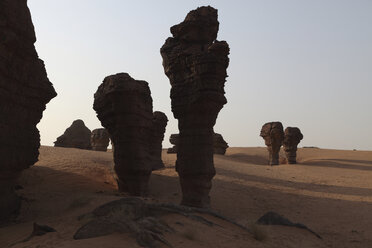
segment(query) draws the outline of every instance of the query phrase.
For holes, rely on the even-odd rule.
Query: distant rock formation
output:
[[[303,138],[303,135],[298,127],[288,127],[285,129],[284,136],[283,147],[289,164],[296,164],[296,157],[297,147],[300,142]]]
[[[229,63],[229,45],[224,41],[216,41],[219,25],[217,18],[217,10],[209,6],[198,8],[188,13],[184,21],[170,28],[173,37],[168,38],[160,50],[163,60],[164,71],[171,83],[171,100],[173,116],[179,121],[179,144],[177,156],[176,169],[180,177],[180,182],[183,194],[182,204],[197,207],[209,207],[210,203],[209,192],[212,186],[211,181],[215,174],[215,170],[213,162],[213,129],[219,112],[227,101],[224,95],[224,86],[227,75],[226,70]]]
[[[213,138],[213,150],[214,154],[219,154],[223,155],[226,153],[226,149],[229,147],[227,142],[223,139],[222,135],[217,133],[214,133]],[[167,153],[171,154],[172,153],[177,153],[178,149],[179,138],[179,134],[171,134],[170,138],[169,140],[172,145],[173,143],[173,147],[169,148],[168,147]]]
[[[263,125],[261,130],[260,135],[265,141],[265,143],[269,152],[269,164],[272,165],[278,165],[279,163],[279,154],[280,148],[282,145],[284,137],[283,127],[281,122],[270,122]]]
[[[90,150],[91,148],[90,140],[91,136],[91,132],[89,128],[87,128],[82,120],[79,119],[74,121],[70,127],[65,130],[64,134],[58,137],[54,144],[55,148],[56,147],[77,148]]]
[[[150,153],[153,160],[152,170],[155,170],[159,169],[164,168],[164,166],[161,155],[162,155],[162,144],[166,127],[168,120],[167,116],[162,112],[156,110],[153,114],[153,127],[151,145],[151,149]]]
[[[153,123],[152,100],[150,90],[147,82],[133,79],[126,73],[119,73],[105,78],[94,95],[94,103],[93,107],[97,114],[98,119],[101,121],[102,126],[106,128],[109,133],[115,148],[114,153],[115,171],[118,177],[118,182],[119,190],[137,196],[142,196],[146,194],[149,179],[152,170],[151,143],[153,127]]]
[[[92,150],[99,151],[106,151],[110,141],[109,135],[106,129],[104,128],[97,128],[99,129],[94,129],[91,134],[90,142],[91,144]]]
[[[16,180],[21,171],[33,165],[38,159],[40,140],[39,132],[36,126],[42,117],[42,114],[48,102],[57,95],[52,85],[47,76],[43,61],[39,59],[34,46],[36,39],[30,13],[26,1],[0,0],[0,7],[0,124],[1,128],[0,145],[1,160],[0,161],[0,223],[12,218],[17,214],[21,202],[14,191]]]

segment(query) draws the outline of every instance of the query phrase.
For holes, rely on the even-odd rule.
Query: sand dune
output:
[[[210,227],[176,215],[165,216],[164,220],[177,231],[166,235],[166,239],[175,247],[372,247],[372,169],[372,151],[348,151],[307,148],[298,150],[298,165],[267,166],[267,153],[265,148],[228,148],[226,156],[215,155],[215,164],[217,172],[211,193],[213,209],[247,227],[257,229],[256,233],[261,234],[266,238],[262,241],[255,240],[253,235],[225,221],[212,219],[220,225]],[[82,240],[75,240],[71,237],[82,224],[77,217],[91,211],[96,207],[106,202],[117,199],[123,196],[117,193],[112,170],[112,153],[81,150],[77,149],[47,147],[43,146],[40,150],[39,162],[31,168],[24,171],[20,179],[20,185],[24,188],[17,192],[24,198],[22,210],[16,223],[0,229],[0,247],[74,247],[139,247],[131,234],[122,234],[118,233],[107,236]],[[177,174],[174,169],[176,154],[167,154],[164,150],[163,157],[166,168],[152,174],[148,201],[179,203],[181,196]],[[305,230],[292,227],[276,226],[258,226],[253,223],[267,211],[275,211],[295,222],[303,223],[323,237],[322,241]],[[34,238],[27,242],[17,243],[31,234],[33,221],[42,224],[46,224],[55,228],[57,232]],[[184,225],[176,225],[178,221]]]

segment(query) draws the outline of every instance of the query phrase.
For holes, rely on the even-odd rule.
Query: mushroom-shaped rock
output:
[[[152,158],[150,154],[153,121],[152,102],[151,94],[147,82],[133,79],[126,73],[121,73],[109,76],[104,79],[94,96],[94,103],[93,107],[103,127],[107,129],[114,145],[114,157],[115,169],[118,179],[119,190],[137,196],[142,196],[146,193],[149,179],[152,169]]]
[[[279,154],[280,148],[282,145],[284,137],[283,126],[281,122],[270,122],[263,125],[261,130],[260,135],[265,141],[265,143],[269,152],[269,164],[272,165],[278,165],[279,163]]]
[[[91,134],[90,142],[91,144],[92,150],[99,151],[106,151],[110,141],[109,135],[106,129],[104,128],[97,128],[99,129],[94,129]]]
[[[214,154],[219,154],[224,155],[228,146],[227,142],[223,139],[222,135],[217,133],[214,133],[213,138],[213,150]],[[169,148],[168,147],[167,153],[171,154],[172,153],[177,153],[178,149],[179,138],[179,134],[171,134],[171,135],[169,140],[172,145],[173,143],[173,147]]]
[[[47,76],[43,61],[39,58],[34,46],[36,39],[30,13],[26,1],[0,0],[0,106],[0,124],[1,128],[0,145],[1,162],[0,163],[0,223],[14,217],[20,206],[20,200],[16,195],[14,191],[14,186],[21,171],[33,165],[38,159],[40,140],[39,132],[36,126],[39,122],[45,109],[46,105],[51,99],[57,95],[52,85]]]
[[[297,147],[300,142],[303,138],[303,135],[298,127],[288,127],[285,129],[284,136],[283,147],[289,164],[296,164],[296,157]]]
[[[74,121],[73,122],[70,127],[65,130],[64,134],[58,137],[54,144],[55,147],[60,147],[75,148],[91,150],[90,138],[91,140],[91,132],[89,128],[87,128],[82,120],[79,119]]]
[[[211,181],[215,174],[215,170],[213,162],[213,129],[219,112],[227,102],[224,93],[224,86],[227,75],[226,70],[229,63],[229,45],[224,41],[216,41],[219,24],[217,20],[217,10],[209,6],[190,11],[182,23],[171,27],[172,37],[168,38],[160,50],[163,60],[163,67],[172,87],[170,93],[173,116],[178,119],[179,135],[179,143],[177,155],[176,169],[179,175],[183,196],[181,204],[198,207],[210,207],[210,202],[209,192],[212,185]]]
[[[151,152],[150,150],[153,165],[152,166],[152,170],[156,170],[159,169],[164,168],[164,166],[161,155],[162,153],[162,144],[166,127],[168,120],[167,116],[162,112],[156,110],[153,114],[153,127],[151,145]]]

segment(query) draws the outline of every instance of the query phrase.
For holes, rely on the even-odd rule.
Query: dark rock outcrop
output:
[[[78,119],[78,120],[73,121],[72,125],[68,128],[65,131],[63,135],[59,136],[55,142],[54,143],[56,148],[57,147],[77,148],[90,150],[91,148],[90,140],[91,138],[91,132],[89,128],[87,128],[82,120]]]
[[[284,137],[283,127],[281,122],[270,122],[263,125],[261,130],[260,135],[265,141],[265,143],[269,152],[269,164],[272,165],[278,165],[279,163],[279,154],[280,148],[282,145]]]
[[[119,190],[134,195],[142,196],[146,193],[149,179],[152,170],[151,141],[153,126],[152,100],[150,90],[147,82],[133,79],[126,73],[120,73],[115,75],[107,76],[94,95],[94,103],[93,107],[97,114],[98,119],[101,121],[102,126],[106,128],[115,147],[114,152],[115,171],[117,175]]]
[[[179,144],[177,156],[176,169],[180,177],[180,182],[183,194],[182,204],[190,206],[209,207],[210,203],[209,192],[212,186],[211,181],[215,174],[215,170],[213,162],[213,129],[219,112],[227,102],[224,93],[224,86],[227,75],[226,70],[229,63],[229,45],[224,41],[216,41],[219,25],[217,18],[217,10],[209,6],[198,8],[188,13],[184,21],[170,28],[173,37],[168,38],[160,50],[163,60],[163,65],[165,73],[169,79],[172,87],[170,93],[173,116],[178,119],[179,135]]]
[[[38,159],[40,140],[39,132],[36,126],[39,122],[45,109],[46,105],[57,94],[47,76],[43,61],[39,59],[36,51],[34,45],[36,38],[29,10],[27,6],[27,1],[1,0],[0,3],[0,117],[0,125],[2,132],[0,139],[0,151],[1,155],[0,170],[0,223],[13,217],[17,212],[20,206],[20,200],[14,192],[14,188],[17,178],[21,171],[33,165]]]
[[[283,147],[289,164],[296,164],[296,157],[297,147],[300,142],[303,138],[303,136],[299,128],[295,127],[288,127],[285,129],[284,136]]]
[[[156,110],[153,114],[153,127],[151,145],[151,151],[150,151],[152,159],[152,170],[155,170],[159,169],[164,168],[164,166],[161,155],[162,155],[162,144],[166,127],[168,120],[167,116],[162,112]]]
[[[92,150],[99,151],[107,151],[107,148],[109,144],[110,140],[109,134],[105,128],[97,128],[99,129],[94,129],[91,134],[90,142],[91,144]]]
[[[213,150],[214,154],[219,154],[223,155],[226,153],[226,149],[229,147],[227,143],[223,138],[221,134],[215,133],[214,132],[213,139]],[[169,148],[168,147],[167,153],[171,154],[172,153],[177,153],[178,150],[179,134],[171,134],[170,139],[169,138],[170,143],[174,145],[173,147]]]

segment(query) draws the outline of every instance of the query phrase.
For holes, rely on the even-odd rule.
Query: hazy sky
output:
[[[159,49],[170,35],[169,28],[181,22],[189,11],[204,5],[210,5],[218,9],[220,28],[218,39],[227,41],[230,46],[230,62],[225,90],[228,102],[220,113],[214,130],[222,134],[230,146],[265,146],[259,134],[262,124],[271,121],[281,121],[284,127],[298,126],[305,137],[299,146],[315,146],[326,148],[372,150],[372,1],[368,0],[301,0],[183,1],[166,0],[162,1],[86,0],[28,0],[37,36],[36,47],[40,57],[45,62],[48,75],[58,94],[48,105],[39,126],[42,145],[51,145],[75,119],[83,119],[86,125],[92,130],[101,126],[92,107],[94,94],[105,76],[121,72],[128,72],[133,78],[147,81],[151,89],[154,109],[165,112],[169,119],[164,146],[169,147],[169,134],[178,132],[177,121],[172,115],[169,95],[170,83],[164,73]]]

